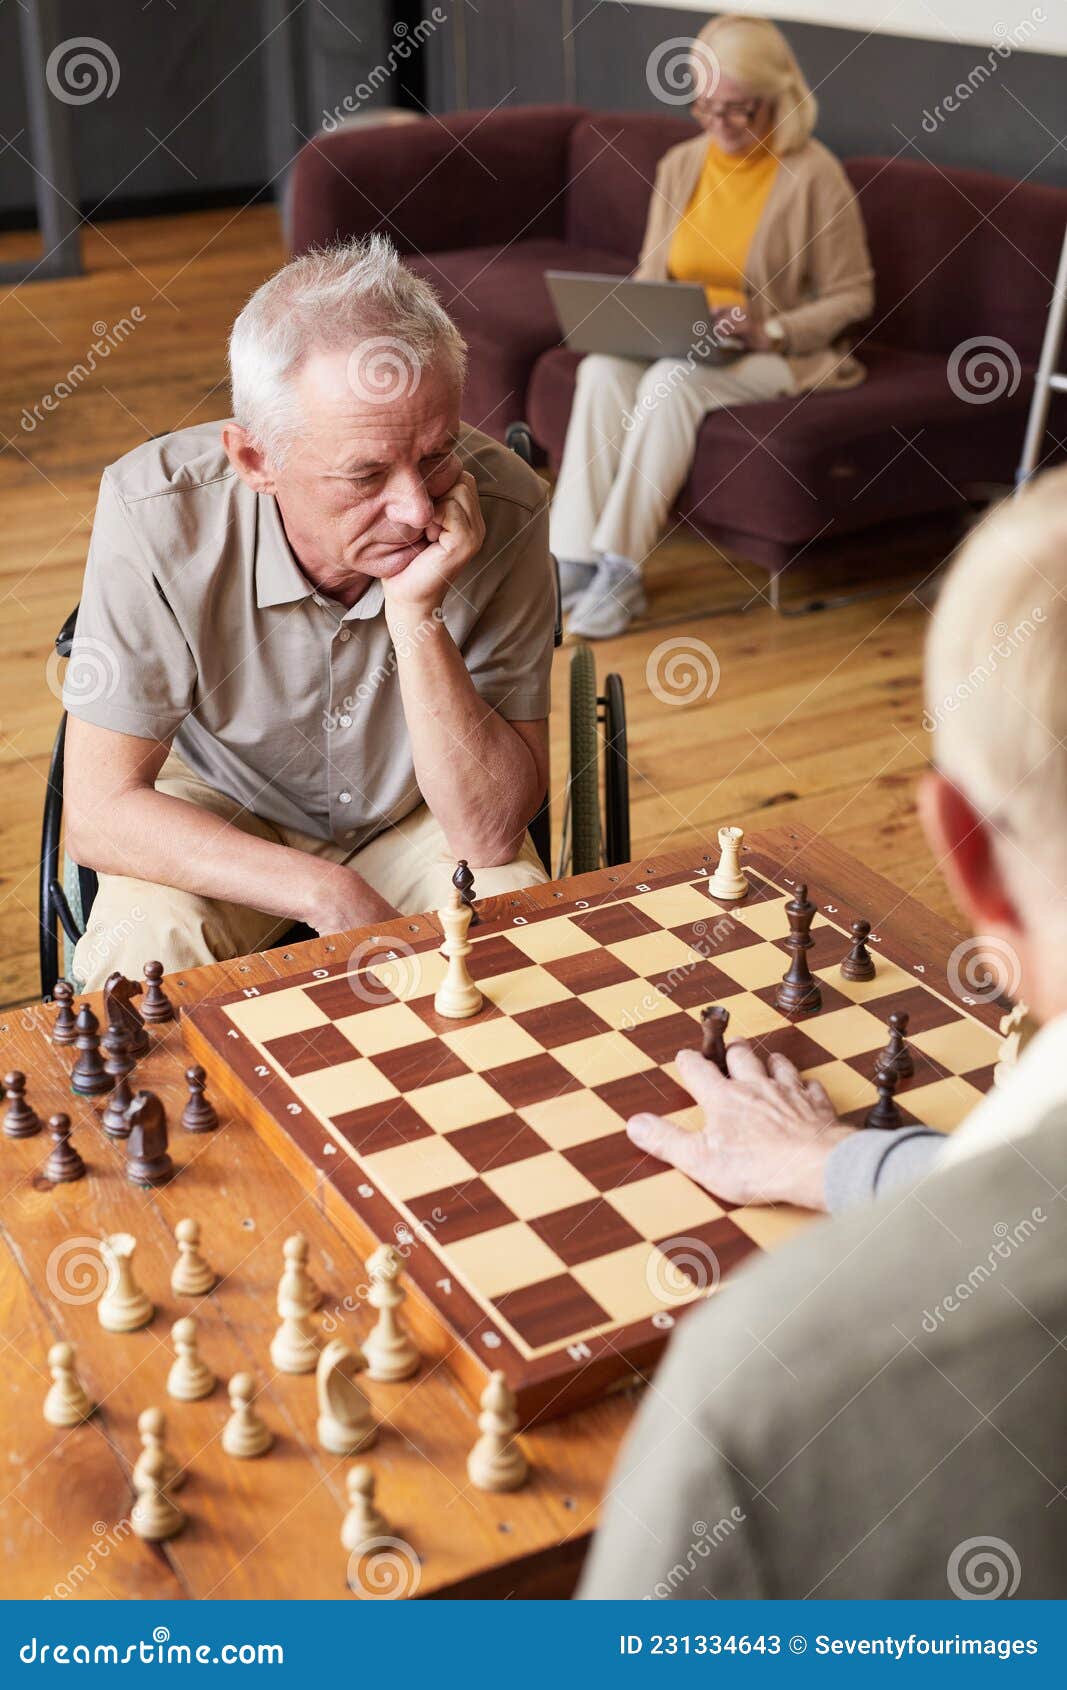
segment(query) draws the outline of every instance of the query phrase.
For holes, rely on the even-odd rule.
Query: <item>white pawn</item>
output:
[[[441,953],[447,960],[447,972],[435,995],[434,1008],[439,1015],[449,1018],[464,1019],[476,1014],[483,1004],[482,994],[472,980],[465,960],[473,948],[467,936],[473,914],[472,909],[464,903],[458,888],[453,887],[449,904],[437,913],[445,933]]]
[[[222,1432],[222,1444],[225,1451],[232,1456],[243,1459],[257,1457],[270,1449],[273,1443],[273,1434],[254,1407],[255,1381],[250,1373],[238,1373],[229,1382],[229,1398],[232,1412]]]
[[[377,1426],[366,1398],[357,1382],[358,1373],[365,1367],[365,1358],[360,1351],[350,1349],[342,1340],[333,1339],[324,1348],[318,1362],[316,1381],[318,1408],[317,1435],[321,1446],[329,1453],[340,1456],[351,1455],[371,1447],[377,1436]]]
[[[165,1489],[172,1492],[182,1486],[186,1478],[186,1473],[165,1443],[166,1425],[163,1411],[155,1407],[150,1407],[142,1412],[138,1419],[138,1429],[143,1448],[133,1471],[133,1483],[135,1491],[140,1491],[147,1482],[150,1458],[157,1451],[162,1458],[162,1482]]]
[[[513,1438],[518,1425],[515,1395],[508,1385],[504,1373],[498,1370],[493,1373],[480,1401],[481,1411],[478,1422],[481,1434],[470,1453],[467,1464],[468,1478],[478,1489],[489,1492],[502,1492],[514,1490],[523,1484],[528,1475],[528,1462]]]
[[[158,1448],[146,1451],[141,1464],[141,1480],[130,1517],[134,1533],[144,1540],[154,1542],[166,1540],[180,1532],[185,1523],[185,1515],[166,1488],[166,1464],[162,1451]]]
[[[368,1292],[368,1301],[379,1313],[377,1322],[362,1346],[369,1379],[384,1382],[394,1382],[408,1377],[417,1370],[420,1358],[417,1349],[400,1322],[398,1312],[407,1294],[398,1282],[400,1259],[394,1247],[384,1243],[368,1259],[366,1264],[371,1283]]]
[[[368,1466],[360,1465],[349,1470],[346,1481],[348,1504],[341,1531],[341,1544],[351,1555],[364,1551],[387,1533],[387,1522],[375,1505],[376,1480],[373,1471]]]
[[[723,827],[718,830],[720,862],[708,881],[708,891],[713,898],[731,901],[744,897],[750,888],[740,866],[740,848],[745,834],[740,827]]]
[[[216,1377],[199,1354],[196,1322],[187,1315],[175,1322],[170,1332],[176,1351],[176,1358],[168,1374],[167,1391],[170,1396],[181,1401],[195,1401],[207,1396],[215,1389]]]
[[[309,1251],[307,1239],[302,1234],[295,1234],[286,1240],[283,1247],[283,1272],[279,1283],[277,1295],[277,1311],[280,1316],[287,1312],[309,1315],[319,1307],[323,1296],[307,1270]]]
[[[318,1359],[318,1346],[315,1330],[308,1315],[296,1313],[284,1313],[270,1345],[270,1357],[275,1368],[281,1373],[298,1375],[315,1371]]]
[[[155,1312],[152,1302],[137,1283],[133,1271],[132,1260],[136,1247],[136,1239],[128,1233],[117,1233],[105,1238],[100,1246],[108,1269],[108,1284],[97,1306],[99,1323],[106,1330],[116,1333],[125,1333],[140,1329],[151,1321]]]
[[[93,1414],[96,1405],[90,1399],[79,1381],[74,1367],[75,1353],[72,1344],[61,1342],[52,1346],[47,1357],[53,1383],[46,1396],[43,1411],[45,1420],[55,1427],[69,1427],[79,1424]]]
[[[174,1231],[179,1253],[171,1274],[171,1289],[176,1296],[200,1297],[209,1292],[217,1282],[217,1275],[200,1252],[200,1226],[197,1221],[187,1218],[180,1221]]]

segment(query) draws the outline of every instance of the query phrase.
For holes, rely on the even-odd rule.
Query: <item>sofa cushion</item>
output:
[[[665,114],[591,114],[572,128],[569,144],[569,186],[566,209],[566,236],[577,244],[608,248],[636,264],[643,238],[649,203],[659,159],[670,147],[697,134],[693,121]]]
[[[531,240],[504,246],[483,246],[410,258],[411,266],[430,281],[469,344],[469,369],[463,412],[466,421],[501,439],[508,425],[524,416],[528,383],[535,361],[544,350],[558,344],[560,329],[543,276],[546,269],[588,270],[624,275],[629,267],[618,253],[572,246],[561,241]]]

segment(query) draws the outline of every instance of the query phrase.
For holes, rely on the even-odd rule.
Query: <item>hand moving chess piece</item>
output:
[[[481,1434],[468,1456],[467,1471],[470,1482],[482,1491],[501,1492],[514,1490],[524,1483],[529,1472],[527,1460],[513,1439],[518,1425],[514,1394],[502,1371],[494,1371],[480,1399],[481,1411],[478,1422]]]
[[[88,1005],[83,1005],[76,1018],[76,1044],[78,1055],[71,1070],[70,1081],[72,1090],[80,1095],[91,1096],[103,1095],[112,1089],[113,1079],[106,1071],[100,1053],[99,1021]]]
[[[459,888],[453,888],[450,903],[437,914],[446,935],[440,951],[447,960],[447,972],[435,995],[434,1008],[439,1015],[452,1019],[465,1019],[477,1013],[482,1008],[483,998],[470,976],[466,961],[472,947],[467,936],[471,921],[471,910],[464,905]]]
[[[708,887],[709,895],[718,900],[735,901],[744,897],[750,889],[747,880],[740,868],[740,851],[745,832],[740,827],[722,827],[718,832],[720,855],[719,864],[709,878]]]
[[[133,1470],[133,1484],[135,1491],[140,1491],[147,1481],[146,1469],[150,1463],[149,1458],[157,1452],[162,1458],[162,1484],[167,1491],[174,1492],[185,1483],[187,1475],[165,1443],[166,1433],[166,1421],[163,1411],[156,1407],[150,1407],[142,1411],[138,1419],[138,1430],[142,1445],[142,1452]]]
[[[394,1382],[408,1377],[417,1370],[420,1358],[414,1344],[400,1322],[399,1310],[407,1295],[399,1283],[400,1259],[394,1247],[384,1243],[366,1261],[370,1283],[367,1302],[379,1311],[377,1323],[362,1345],[369,1379],[383,1382]]]
[[[53,1383],[46,1396],[43,1411],[45,1420],[54,1427],[66,1428],[79,1424],[94,1414],[95,1406],[80,1383],[75,1370],[75,1349],[70,1343],[62,1342],[52,1345],[48,1355],[48,1363]]]
[[[334,1456],[349,1456],[372,1446],[377,1436],[377,1426],[367,1400],[357,1382],[357,1376],[365,1366],[365,1358],[360,1351],[352,1349],[341,1340],[333,1339],[324,1348],[319,1358],[316,1373],[316,1383],[318,1407],[317,1436],[322,1447]]]
[[[136,1248],[136,1239],[128,1233],[117,1233],[104,1239],[101,1248],[109,1273],[108,1284],[97,1306],[99,1323],[105,1330],[121,1333],[137,1330],[149,1323],[155,1314],[154,1305],[137,1283],[133,1271],[133,1258]]]
[[[230,1379],[228,1390],[231,1412],[222,1433],[222,1447],[229,1455],[241,1459],[251,1459],[266,1453],[273,1445],[274,1435],[255,1409],[256,1386],[252,1374],[242,1372]]]
[[[126,1177],[133,1184],[155,1187],[167,1182],[173,1174],[174,1166],[168,1151],[166,1116],[160,1099],[151,1091],[141,1090],[136,1095],[126,1111],[129,1134],[127,1144]]]
[[[341,1535],[342,1547],[352,1555],[365,1552],[374,1547],[388,1532],[387,1522],[375,1505],[376,1480],[373,1471],[365,1465],[357,1465],[348,1471],[346,1486],[349,1506],[342,1524]]]
[[[702,1054],[705,1059],[713,1063],[723,1075],[729,1077],[726,1055],[724,1036],[730,1017],[729,1011],[720,1005],[712,1005],[701,1011],[702,1044]]]
[[[460,860],[452,877],[452,884],[460,893],[463,905],[471,910],[471,927],[479,925],[480,918],[474,902],[474,876],[466,860]]]
[[[179,1253],[171,1275],[171,1289],[176,1296],[200,1297],[208,1293],[216,1283],[217,1275],[200,1252],[200,1227],[198,1222],[188,1217],[179,1221],[174,1231]]]
[[[103,1041],[105,1051],[110,1049],[113,1041],[119,1044],[126,1043],[130,1054],[135,1061],[149,1052],[151,1045],[142,1017],[132,1000],[141,993],[141,986],[115,971],[106,980],[103,989],[104,1005],[108,1028]]]
[[[799,884],[792,899],[784,906],[791,931],[784,942],[791,954],[791,963],[777,990],[775,1001],[776,1007],[784,1013],[791,1015],[814,1012],[822,1006],[821,990],[810,970],[806,954],[813,942],[810,933],[816,907],[807,899],[807,885]]]
[[[206,1085],[206,1073],[201,1065],[192,1065],[186,1071],[185,1076],[189,1091],[188,1099],[180,1118],[181,1127],[192,1133],[202,1133],[214,1130],[220,1124],[217,1112],[205,1095]]]
[[[140,1483],[130,1516],[131,1524],[136,1535],[146,1541],[155,1542],[167,1540],[181,1531],[185,1523],[185,1515],[167,1489],[167,1464],[164,1454],[158,1447],[145,1452],[139,1463]]]
[[[76,1023],[72,1007],[74,992],[70,982],[62,978],[57,981],[53,991],[53,1001],[58,1005],[58,1011],[53,1024],[51,1038],[55,1046],[66,1046],[74,1043],[77,1035]]]
[[[283,1247],[283,1270],[278,1286],[276,1307],[280,1317],[288,1309],[291,1313],[309,1315],[320,1306],[323,1295],[308,1271],[309,1247],[306,1237],[301,1234],[294,1234],[285,1240]]]
[[[909,1019],[908,1012],[894,1011],[888,1017],[890,1035],[888,1043],[876,1058],[874,1068],[876,1080],[880,1073],[892,1070],[900,1081],[911,1078],[915,1071],[914,1058],[905,1040]]]
[[[13,1070],[4,1076],[3,1085],[7,1105],[4,1113],[2,1130],[5,1136],[14,1139],[20,1139],[35,1135],[40,1131],[41,1119],[25,1099],[26,1077],[21,1071]]]
[[[86,1176],[86,1165],[76,1148],[70,1142],[72,1130],[69,1115],[58,1113],[49,1119],[48,1124],[54,1147],[45,1162],[42,1172],[44,1178],[55,1184],[73,1182]]]
[[[176,1351],[176,1358],[167,1377],[167,1393],[176,1400],[189,1402],[199,1400],[213,1392],[216,1382],[215,1375],[199,1355],[197,1326],[192,1317],[184,1316],[174,1323],[170,1332]]]
[[[145,988],[140,1010],[143,1021],[149,1024],[156,1025],[169,1022],[175,1019],[175,1012],[172,1004],[163,991],[161,984],[164,970],[161,963],[157,961],[147,961],[143,969]]]
[[[874,979],[876,975],[875,963],[866,943],[871,931],[871,924],[865,920],[857,920],[851,924],[853,944],[849,952],[841,964],[841,973],[846,979],[856,982],[866,982]]]
[[[130,1129],[128,1111],[133,1099],[129,1076],[134,1066],[134,1060],[124,1026],[116,1026],[105,1065],[105,1072],[114,1080],[114,1085],[101,1116],[101,1125],[108,1136],[117,1139],[127,1139]]]

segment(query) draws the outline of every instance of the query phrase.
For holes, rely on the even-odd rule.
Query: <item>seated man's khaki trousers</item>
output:
[[[101,874],[87,929],[75,949],[72,972],[77,990],[98,990],[113,970],[139,980],[145,960],[158,959],[169,974],[262,949],[282,937],[298,916],[280,918],[243,906],[128,877]],[[415,914],[441,907],[448,895],[455,864],[438,823],[424,804],[362,849],[353,850],[261,819],[201,781],[172,751],[155,783],[158,790],[187,801],[227,821],[244,833],[349,865],[402,914]],[[540,884],[547,877],[528,834],[517,859],[505,865],[476,870],[475,896],[487,896]]]

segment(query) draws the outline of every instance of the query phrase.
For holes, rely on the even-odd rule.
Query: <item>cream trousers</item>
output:
[[[262,949],[283,936],[297,917],[279,918],[253,909],[133,878],[102,874],[86,931],[76,947],[71,971],[78,990],[97,990],[116,968],[133,980],[140,979],[145,959],[159,959],[167,974]],[[438,823],[424,804],[358,851],[262,820],[201,781],[172,751],[156,782],[156,789],[192,803],[249,834],[351,866],[402,914],[415,914],[440,907],[448,893],[455,864]],[[528,834],[517,859],[504,865],[476,870],[475,895],[486,896],[536,885],[548,879]]]
[[[558,558],[590,563],[609,552],[641,563],[654,547],[689,472],[701,423],[707,412],[773,398],[794,391],[788,362],[776,353],[750,353],[720,367],[671,358],[651,362],[597,354],[587,355],[579,365],[575,394],[550,516],[550,547]]]

